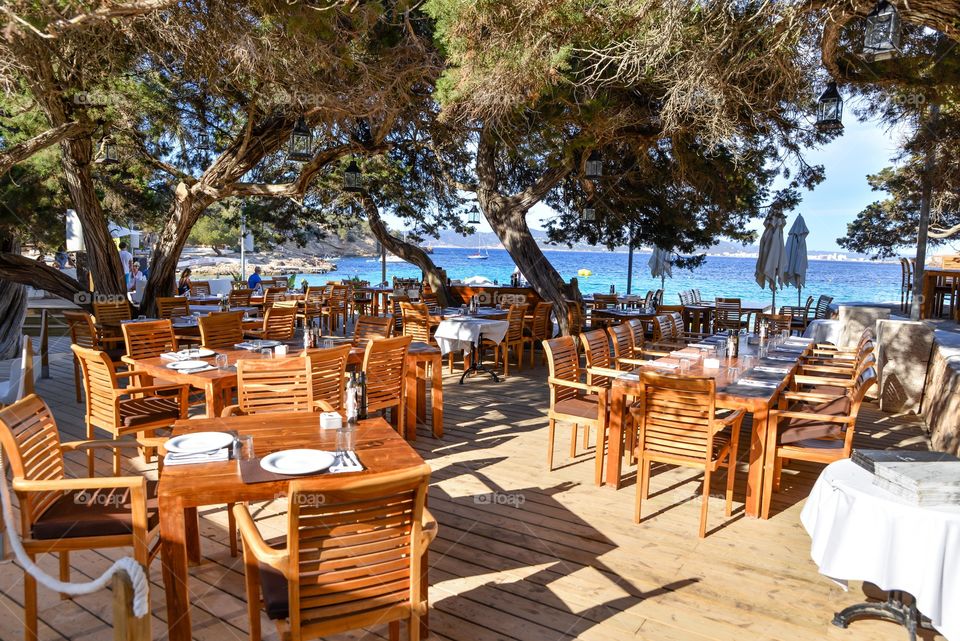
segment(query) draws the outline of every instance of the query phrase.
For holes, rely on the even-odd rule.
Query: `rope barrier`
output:
[[[133,587],[133,614],[140,619],[149,613],[149,583],[144,569],[133,557],[124,557],[117,560],[99,578],[83,583],[65,583],[47,574],[29,558],[18,535],[13,515],[10,492],[5,476],[0,484],[0,498],[2,502],[3,520],[16,563],[45,587],[53,591],[72,596],[90,594],[101,590],[108,585],[113,576],[121,572],[126,573]]]

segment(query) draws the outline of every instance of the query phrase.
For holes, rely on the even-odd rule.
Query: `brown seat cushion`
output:
[[[180,418],[179,397],[149,397],[145,398],[125,399],[120,401],[120,417],[125,427],[132,427],[159,422],[167,422],[172,423]]]
[[[259,565],[261,588],[266,612],[269,618],[275,620],[287,619],[289,615],[289,599],[288,582],[281,572],[269,566],[261,564]]]
[[[570,398],[562,400],[556,402],[553,408],[555,413],[565,414],[580,417],[587,419],[596,420],[598,416],[598,405],[595,395],[593,399],[582,397]]]
[[[779,438],[780,444],[790,444],[809,439],[828,438],[836,438],[842,435],[845,430],[842,424],[813,419],[802,419],[790,418],[779,423],[780,431]],[[817,403],[809,402],[799,403],[790,407],[790,411],[836,416],[848,416],[850,409],[850,399],[846,397],[838,397],[830,401]]]
[[[67,492],[48,508],[33,524],[31,534],[34,539],[45,540],[94,536],[121,535],[132,533],[132,526],[130,506],[130,491],[124,487],[116,489],[102,489],[74,490]],[[147,481],[147,501],[148,529],[153,529],[159,522],[156,495],[157,481]]]

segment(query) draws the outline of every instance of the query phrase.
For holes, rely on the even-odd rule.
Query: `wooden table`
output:
[[[391,287],[377,286],[368,286],[355,289],[355,291],[372,294],[372,315],[379,315],[381,308],[387,313],[390,309],[389,299],[395,290]]]
[[[767,518],[769,509],[769,499],[763,501],[763,475],[773,473],[775,444],[767,442],[775,438],[775,430],[769,430],[768,417],[769,411],[775,407],[780,393],[786,388],[797,365],[784,362],[783,367],[790,367],[790,372],[784,375],[776,389],[756,388],[758,392],[745,395],[724,392],[722,388],[732,382],[728,375],[729,359],[724,359],[719,370],[704,370],[700,364],[694,364],[686,374],[693,376],[712,376],[716,381],[717,389],[716,402],[718,408],[743,409],[753,415],[745,509],[748,516]],[[624,452],[624,427],[627,410],[627,398],[639,393],[640,381],[621,378],[612,380],[611,389],[609,436],[609,452],[606,464],[605,484],[620,489],[622,464]],[[735,363],[742,373],[757,363],[756,346],[741,345],[741,354]],[[637,369],[664,373],[677,373],[678,371],[647,366]],[[676,358],[668,357],[657,360],[668,362],[679,362]],[[686,348],[686,352],[697,353],[696,348]]]
[[[960,268],[945,268],[925,267],[923,274],[923,296],[920,319],[930,319],[934,317],[933,311],[934,307],[936,286],[938,279],[943,278],[952,279],[960,279]]]
[[[199,561],[200,557],[196,509],[201,506],[272,500],[287,493],[288,480],[251,484],[243,483],[236,461],[166,466],[160,476],[158,491],[163,580],[166,594],[169,641],[192,641],[190,607],[192,602],[203,597],[202,592],[190,594],[188,560]],[[235,431],[240,435],[253,435],[256,456],[290,448],[311,448],[331,451],[335,450],[336,430],[320,431],[317,413],[301,412],[178,421],[174,426],[173,435],[202,431]],[[365,471],[342,474],[346,478],[405,469],[424,464],[423,460],[387,422],[380,418],[361,421],[358,429],[356,451]]]

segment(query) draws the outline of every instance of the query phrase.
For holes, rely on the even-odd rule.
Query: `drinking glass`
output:
[[[337,430],[336,450],[338,455],[344,455],[355,450],[356,444],[356,428],[350,424],[346,424]]]
[[[739,367],[733,366],[727,367],[728,384],[732,384],[736,383],[739,379],[740,370]]]
[[[215,361],[217,368],[221,371],[227,370],[228,366],[228,356],[222,353],[218,353],[215,357]]]
[[[273,357],[273,348],[265,347],[259,350],[260,357],[265,359],[269,359]]]
[[[138,320],[141,321],[145,321],[147,318],[147,316],[143,314],[141,314],[138,316]]]
[[[723,342],[718,342],[715,346],[716,356],[719,360],[723,360],[726,356],[726,344]]]
[[[255,458],[254,439],[252,435],[246,434],[248,435],[239,435],[237,438],[237,447],[239,459],[245,461],[253,460]]]
[[[685,374],[689,371],[691,364],[690,359],[682,358],[679,361],[679,370],[681,374]]]

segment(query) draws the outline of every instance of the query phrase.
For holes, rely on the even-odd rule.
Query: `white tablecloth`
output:
[[[829,342],[834,344],[838,344],[841,332],[840,320],[825,319],[811,320],[804,333],[804,337],[812,338],[815,343],[820,343]]]
[[[916,506],[873,485],[873,476],[848,459],[829,464],[819,477],[801,513],[801,522],[812,538],[811,555],[822,574],[835,579],[869,581],[884,590],[903,590],[914,596],[919,609],[947,639],[960,640],[960,506]]]
[[[509,327],[509,322],[502,320],[495,320],[470,317],[454,317],[440,322],[434,336],[443,355],[456,351],[470,353],[474,346],[478,344],[481,336],[498,344],[502,342]]]

